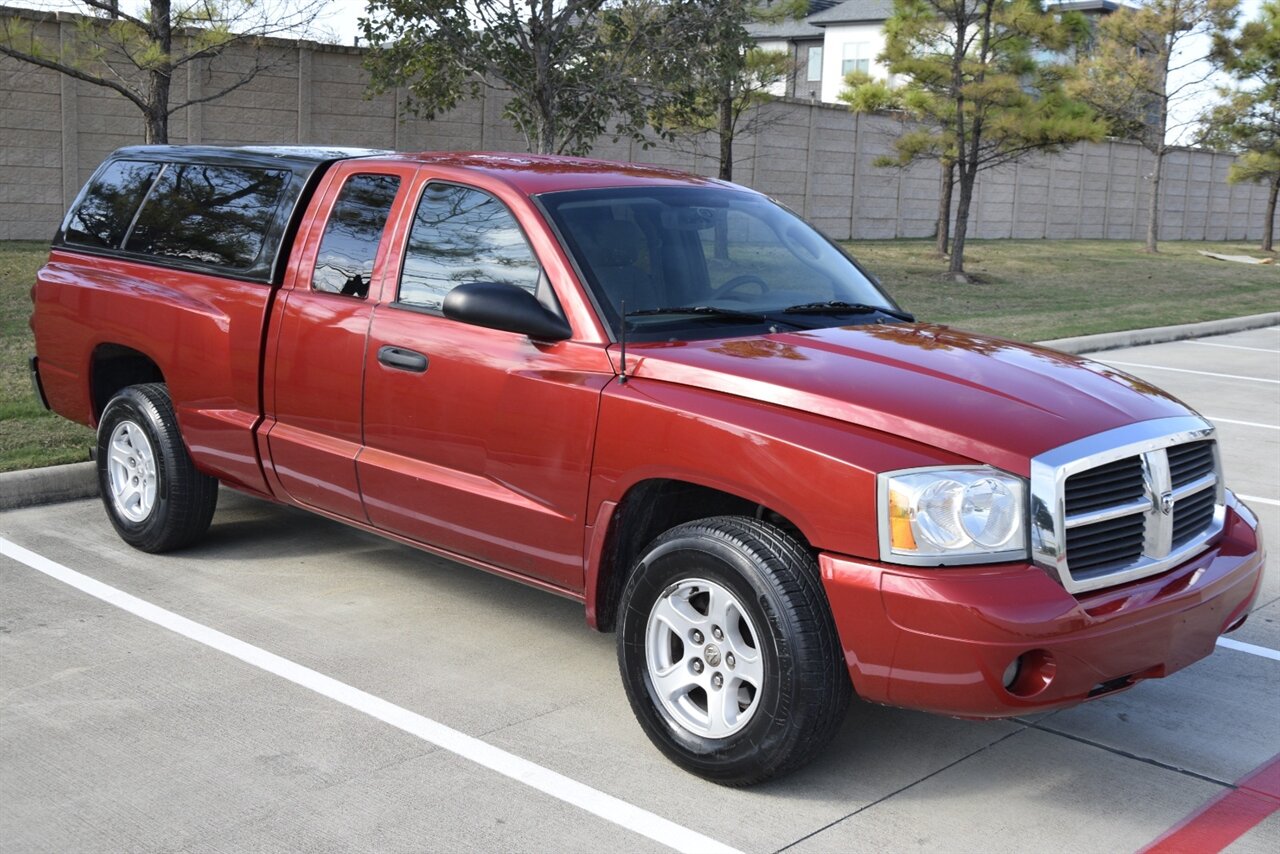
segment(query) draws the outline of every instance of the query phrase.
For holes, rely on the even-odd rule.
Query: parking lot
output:
[[[679,771],[652,748],[631,715],[616,671],[613,638],[587,629],[581,606],[304,513],[224,491],[210,536],[196,548],[162,557],[135,552],[117,538],[96,500],[0,513],[0,843],[6,851],[711,851],[1135,851],[1183,824],[1196,850],[1220,850],[1240,828],[1250,828],[1226,849],[1235,853],[1280,851],[1280,774],[1247,779],[1280,755],[1280,370],[1280,326],[1206,339],[1146,346],[1092,356],[1171,391],[1218,425],[1228,485],[1254,509],[1273,548],[1261,596],[1248,623],[1210,658],[1172,676],[1073,709],[1017,720],[974,723],[855,702],[839,735],[820,760],[790,777],[745,791],[721,788]],[[1227,795],[1232,809],[1200,810]]]

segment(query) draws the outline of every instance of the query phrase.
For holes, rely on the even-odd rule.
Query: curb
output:
[[[41,468],[0,473],[0,511],[8,510],[96,497],[99,493],[96,464],[90,461]]]
[[[1254,315],[1180,325],[1114,332],[1036,342],[1040,345],[1071,354],[1081,354],[1137,346],[1183,340],[1190,338],[1225,334],[1280,324],[1280,311]]]

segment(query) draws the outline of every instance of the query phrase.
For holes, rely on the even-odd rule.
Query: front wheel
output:
[[[809,551],[778,527],[744,517],[717,517],[679,525],[656,539],[634,568],[622,593],[617,651],[624,684],[636,718],[655,745],[675,763],[696,774],[725,785],[749,785],[804,765],[827,743],[843,718],[851,689],[815,561]]]
[[[111,522],[124,541],[143,551],[158,553],[186,546],[207,532],[216,506],[218,481],[197,471],[179,433],[176,417],[167,390],[161,383],[129,386],[113,397],[104,410],[97,432],[97,466],[102,498]]]

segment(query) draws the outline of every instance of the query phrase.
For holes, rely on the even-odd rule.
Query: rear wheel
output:
[[[145,384],[124,388],[106,405],[97,432],[97,465],[102,498],[109,517],[122,540],[146,552],[164,552],[190,544],[207,532],[216,506],[218,481],[197,471],[179,433],[176,417],[164,384]]]
[[[794,769],[809,761],[833,735],[847,707],[850,687],[815,561],[809,551],[778,527],[744,517],[718,517],[680,525],[656,539],[631,573],[622,595],[617,649],[624,683],[636,718],[658,748],[684,769],[722,784],[745,786]]]

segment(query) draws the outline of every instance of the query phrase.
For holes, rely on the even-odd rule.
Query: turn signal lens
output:
[[[914,551],[917,547],[916,541],[913,535],[907,506],[902,495],[897,492],[890,492],[890,507],[889,511],[892,543],[894,550],[898,549]]]

